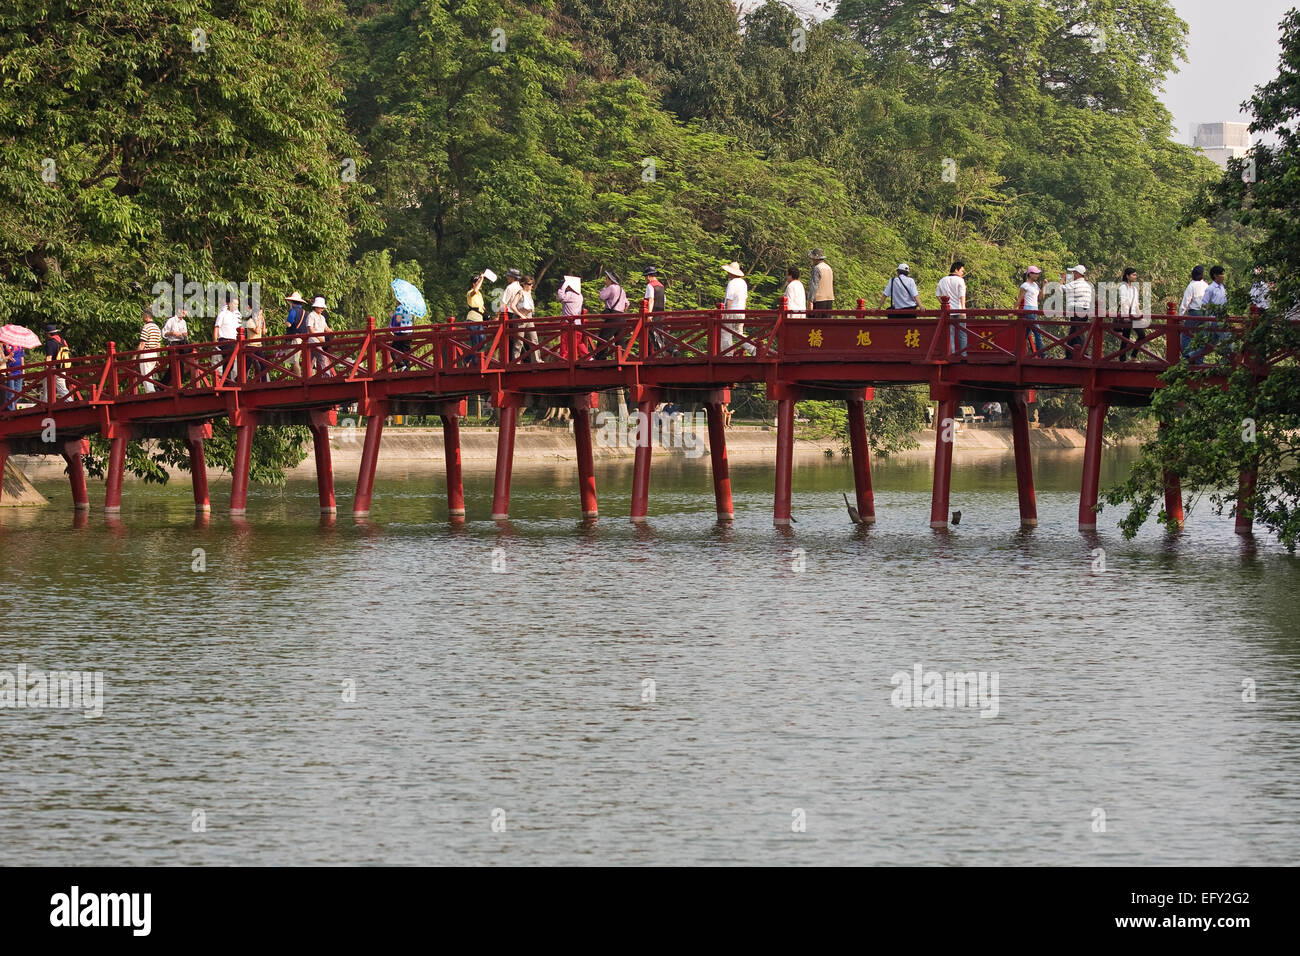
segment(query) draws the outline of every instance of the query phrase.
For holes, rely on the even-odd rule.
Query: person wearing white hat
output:
[[[896,270],[896,274],[887,284],[880,296],[880,303],[883,307],[888,300],[889,304],[889,311],[914,310],[918,307],[919,291],[914,280],[910,276],[910,269],[907,263],[900,263]]]
[[[561,304],[561,317],[571,317],[575,327],[574,341],[577,359],[584,358],[589,354],[582,326],[582,315],[584,308],[584,300],[581,289],[581,277],[573,275],[564,275],[556,295],[557,301]],[[566,360],[570,358],[567,335],[561,335],[560,353]]]
[[[1088,270],[1081,264],[1070,268],[1068,276],[1062,272],[1060,277],[1064,299],[1066,320],[1071,323],[1069,336],[1066,341],[1067,358],[1078,359],[1082,357],[1087,331],[1087,323],[1092,316],[1094,299],[1092,285],[1084,278]]]
[[[1034,347],[1031,357],[1040,357],[1043,351],[1042,334],[1039,324],[1039,306],[1040,290],[1038,279],[1042,270],[1036,266],[1031,266],[1026,269],[1025,281],[1019,285],[1015,309],[1022,312],[1026,320],[1026,340],[1033,339]]]
[[[312,365],[316,374],[331,375],[332,371],[328,357],[323,349],[318,347],[324,342],[324,336],[333,331],[328,324],[325,315],[327,307],[324,297],[318,295],[312,300],[311,309],[307,316],[308,343],[312,358]]]
[[[734,346],[736,336],[744,337],[745,308],[747,304],[748,284],[745,279],[743,270],[736,260],[723,267],[723,271],[730,277],[725,290],[723,308],[725,313],[719,341],[719,355],[737,354],[729,352]],[[753,346],[745,342],[739,350],[749,354],[754,354]]]

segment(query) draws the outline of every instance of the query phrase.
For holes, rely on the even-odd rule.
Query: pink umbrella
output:
[[[39,336],[25,327],[13,324],[9,324],[0,327],[0,342],[12,346],[24,348],[33,348],[42,344]]]

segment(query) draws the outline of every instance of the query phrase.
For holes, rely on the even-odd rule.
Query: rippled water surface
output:
[[[51,508],[0,511],[0,561],[4,576],[0,668],[102,670],[106,684],[101,718],[64,710],[0,708],[0,839],[10,859],[57,864],[621,863],[1226,864],[1296,863],[1298,840],[1297,561],[1269,539],[1239,540],[1229,521],[1196,510],[1178,537],[1153,528],[1124,543],[1107,512],[1095,538],[1075,531],[1079,457],[1039,458],[1039,528],[1019,531],[1012,461],[999,457],[957,465],[952,502],[964,518],[950,533],[929,530],[929,462],[876,466],[878,525],[851,527],[839,494],[853,486],[843,461],[798,461],[792,532],[771,527],[772,470],[733,463],[738,518],[731,529],[715,526],[708,462],[656,461],[648,529],[626,522],[631,470],[621,463],[597,468],[603,519],[583,526],[571,466],[517,468],[510,525],[490,522],[491,473],[467,472],[468,524],[447,525],[441,473],[381,475],[369,523],[318,521],[314,482],[251,490],[247,523],[223,514],[228,486],[214,480],[211,523],[196,527],[187,485],[128,485],[120,525],[107,523],[100,507],[78,528],[63,484],[43,483]],[[997,709],[893,707],[891,676],[923,670],[997,673]],[[350,503],[350,477],[339,475],[340,504]]]

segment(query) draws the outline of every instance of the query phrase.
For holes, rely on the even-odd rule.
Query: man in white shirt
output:
[[[910,276],[910,268],[907,263],[900,263],[897,268],[896,274],[887,284],[880,296],[880,303],[883,307],[888,300],[889,304],[889,311],[916,310],[919,299],[919,291],[914,280]]]
[[[952,264],[948,275],[939,280],[936,286],[936,296],[942,301],[946,297],[950,311],[949,340],[949,354],[952,355],[959,344],[960,356],[965,358],[967,354],[968,333],[965,325],[966,285],[964,278],[964,261],[956,260]]]
[[[1225,268],[1217,265],[1210,270],[1211,282],[1208,286],[1202,301],[1202,310],[1205,315],[1222,318],[1228,315],[1228,304],[1226,288],[1224,284]],[[1220,331],[1212,334],[1210,347],[1217,349],[1228,339],[1228,333]],[[1211,320],[1204,323],[1208,327],[1218,329],[1223,327],[1221,323]]]
[[[186,309],[180,308],[177,313],[167,319],[161,330],[162,344],[166,347],[183,346],[189,343]],[[166,365],[161,377],[164,384],[171,385],[171,361],[169,357],[163,355],[162,360]],[[183,351],[177,361],[181,371],[175,384],[178,388],[184,382]]]
[[[1063,273],[1060,277],[1064,297],[1065,319],[1071,322],[1070,333],[1066,341],[1066,349],[1067,357],[1073,359],[1082,358],[1087,332],[1087,327],[1093,313],[1093,287],[1085,278],[1087,270],[1080,264],[1070,269],[1068,276]]]
[[[220,364],[228,366],[233,356],[238,336],[238,331],[242,324],[241,315],[237,307],[236,297],[228,295],[225,300],[225,307],[218,312],[214,326],[213,334],[221,353]],[[227,368],[227,375],[231,375],[231,370]]]
[[[719,351],[721,355],[736,354],[731,352],[736,336],[744,337],[745,308],[747,304],[748,288],[743,271],[737,262],[733,261],[724,267],[724,271],[730,278],[727,284],[723,303],[724,313],[719,342]],[[746,343],[741,346],[740,350],[751,355],[754,351],[753,346]]]
[[[1187,317],[1198,317],[1204,314],[1203,301],[1209,284],[1204,281],[1204,266],[1198,265],[1192,270],[1191,280],[1186,288],[1179,307],[1179,315]],[[1190,342],[1202,323],[1194,318],[1184,318],[1182,322],[1182,331],[1180,335],[1181,351],[1199,365],[1204,350],[1189,351]]]
[[[787,281],[783,291],[788,317],[792,318],[801,319],[806,317],[807,298],[804,286],[800,279],[800,269],[796,266],[789,266],[786,275]]]

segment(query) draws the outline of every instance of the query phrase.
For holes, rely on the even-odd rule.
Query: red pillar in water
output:
[[[193,494],[196,512],[207,512],[211,510],[208,487],[204,449],[204,441],[212,435],[212,424],[188,425],[186,442],[188,447]]]
[[[230,514],[238,516],[246,513],[248,483],[251,464],[251,447],[257,423],[256,413],[240,409],[232,415],[232,422],[236,430],[236,444],[232,475]]]
[[[384,422],[388,414],[389,402],[384,399],[371,399],[366,409],[367,425],[354,499],[353,517],[364,517],[370,514],[374,478]]]
[[[775,473],[774,526],[788,526],[791,522],[792,479],[794,433],[794,405],[798,397],[797,390],[783,385],[769,387],[768,400],[775,398],[778,404],[776,465]]]
[[[1035,527],[1037,523],[1036,500],[1030,444],[1029,412],[1028,405],[1033,397],[1033,393],[1018,392],[1013,396],[1010,402],[1020,515],[1022,527]]]
[[[872,484],[869,447],[865,422],[865,399],[873,390],[868,389],[847,399],[849,437],[853,466],[857,509],[864,524],[875,524],[874,499]],[[859,300],[861,309],[866,304]]]
[[[572,420],[574,432],[578,471],[581,509],[583,519],[593,519],[598,517],[598,505],[595,480],[590,417],[590,409],[597,406],[595,393],[576,397],[572,407]]]
[[[931,396],[940,402],[936,419],[936,440],[932,494],[931,529],[948,528],[953,446],[955,442],[956,419],[958,408],[957,390],[950,386],[931,386]]]
[[[105,499],[105,512],[112,515],[120,512],[125,463],[126,446],[131,434],[130,425],[110,421],[104,435],[110,440],[110,449],[107,465]]]
[[[319,506],[321,514],[337,514],[337,509],[332,468],[332,451],[330,440],[329,427],[337,422],[337,410],[316,410],[312,412],[309,427],[312,433],[314,457],[317,477]]]
[[[89,453],[88,440],[80,438],[64,441],[62,454],[67,464],[72,495],[75,510],[88,510],[90,506],[83,460],[83,455]]]
[[[1254,467],[1240,471],[1235,523],[1235,533],[1245,535],[1252,534],[1254,505],[1253,498],[1256,492],[1257,480],[1257,471]]]
[[[714,484],[717,519],[724,522],[734,521],[734,511],[722,407],[730,401],[730,389],[721,389],[708,396],[706,403],[708,434]]]
[[[655,408],[658,403],[658,395],[653,389],[638,386],[631,389],[638,405],[639,418],[634,461],[634,472],[630,518],[633,522],[644,523],[648,515],[648,498],[653,441],[651,426]]]
[[[454,520],[464,519],[466,513],[463,488],[462,466],[459,430],[459,419],[466,411],[466,400],[462,399],[458,402],[447,402],[441,414],[443,429],[445,466],[449,517]]]
[[[492,512],[492,520],[507,520],[509,515],[510,489],[516,429],[519,409],[522,403],[522,396],[516,393],[497,392],[493,396],[493,404],[499,409],[499,423]]]
[[[1088,409],[1088,417],[1079,511],[1079,531],[1092,531],[1096,529],[1096,507],[1099,488],[1104,422],[1109,403],[1104,396],[1094,393],[1089,389],[1084,392],[1084,401]]]

